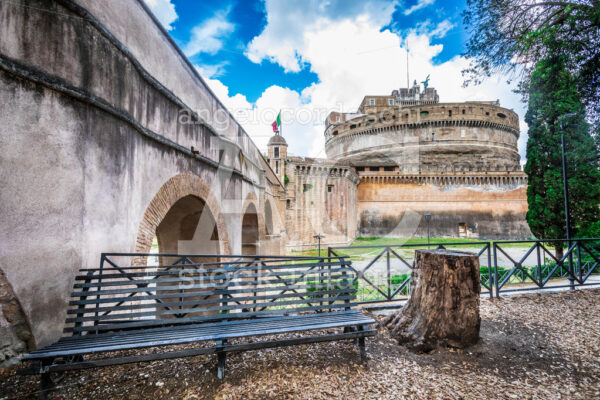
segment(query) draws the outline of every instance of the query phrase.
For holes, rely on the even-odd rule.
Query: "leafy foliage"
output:
[[[589,126],[585,119],[585,111],[573,77],[566,67],[568,59],[559,44],[550,37],[544,40],[546,46],[555,50],[537,64],[532,74],[529,89],[529,107],[524,120],[529,124],[529,137],[527,145],[527,163],[525,167],[529,182],[527,192],[529,209],[527,215],[527,221],[534,235],[545,238],[562,238],[566,237],[561,156],[561,134],[565,135],[570,216],[573,236],[578,236],[600,218],[599,208],[600,200],[600,177],[598,157],[598,150],[589,132]]]
[[[544,39],[550,36],[565,50],[565,66],[577,82],[577,88],[581,94],[583,103],[588,107],[588,116],[596,122],[600,120],[600,88],[600,0],[533,1],[527,0],[468,0],[466,9],[463,14],[465,26],[470,27],[471,37],[467,44],[466,56],[470,61],[469,67],[463,71],[466,85],[480,82],[482,77],[487,77],[494,73],[503,73],[519,81],[522,94],[527,98],[527,91],[530,75],[534,70],[537,61],[548,57],[552,50]]]

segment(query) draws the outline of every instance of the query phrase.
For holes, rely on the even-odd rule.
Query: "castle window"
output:
[[[434,141],[435,139],[435,134],[433,131],[431,135],[431,140]]]
[[[451,117],[452,117],[452,110],[449,110],[448,112],[448,116]]]
[[[335,131],[331,134],[334,136],[336,136],[338,133],[338,131]]]
[[[375,101],[374,99],[370,99],[369,104],[371,105],[369,106],[373,106],[375,105]]]
[[[486,111],[485,114],[487,116],[489,116],[489,112]]]
[[[502,113],[497,113],[497,116],[502,119],[505,119],[506,117],[506,115]]]
[[[429,111],[421,111],[420,114],[421,117],[425,117],[429,116]]]
[[[328,193],[332,193],[333,191],[333,189],[334,185],[327,185],[327,189]]]
[[[356,124],[354,124],[350,126],[350,129],[355,129],[356,128]]]
[[[279,147],[274,147],[274,158],[279,158]]]
[[[463,109],[462,112],[463,116],[465,113],[465,109]]]
[[[369,125],[375,123],[375,120],[373,119],[369,119],[371,120],[367,120],[366,125]]]
[[[365,171],[365,167],[358,167],[356,168],[357,172],[361,172]]]
[[[467,236],[467,227],[466,223],[462,222],[458,224],[458,229],[459,237],[463,237]]]
[[[291,201],[292,200],[288,199],[286,201],[286,207],[287,209],[291,209],[292,208]]]
[[[395,105],[394,104],[394,100],[392,99],[388,99],[388,104],[391,106]]]
[[[463,129],[461,129],[461,137],[465,137],[465,130]]]
[[[276,174],[279,174],[279,161],[276,161],[275,164],[275,170]]]
[[[389,172],[393,172],[395,169],[395,167],[393,166],[386,166],[385,168],[384,166],[384,171]]]
[[[340,116],[337,116],[336,118],[336,122],[338,122],[339,123],[341,119],[340,120]]]

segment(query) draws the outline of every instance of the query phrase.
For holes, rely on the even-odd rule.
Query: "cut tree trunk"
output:
[[[434,250],[416,250],[412,278],[410,298],[404,307],[398,312],[387,317],[383,323],[398,342],[416,351],[428,351],[440,346],[463,348],[476,343],[479,339],[480,321],[479,307],[480,293],[479,257],[472,253],[442,249]]]

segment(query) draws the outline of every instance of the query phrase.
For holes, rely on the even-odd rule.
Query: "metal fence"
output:
[[[592,281],[590,277],[595,273],[600,273],[600,239],[573,239],[569,241],[563,239],[547,240],[497,241],[493,243],[494,285],[494,291],[497,297],[502,293],[525,291],[536,289],[555,289],[568,288],[573,289],[578,286],[593,285],[600,285],[600,279]],[[563,250],[562,256],[556,256],[556,247]],[[514,249],[521,249],[520,253]]]
[[[358,273],[356,278],[358,302],[363,304],[393,302],[406,300],[410,294],[411,274],[413,268],[414,250],[432,248],[461,249],[475,253],[479,256],[482,294],[497,297],[504,293],[542,289],[550,289],[572,288],[587,285],[600,285],[600,279],[590,279],[591,275],[600,273],[600,239],[592,239],[530,240],[464,242],[448,243],[379,245],[368,245],[328,247],[328,257],[347,256],[352,262],[352,268]],[[556,248],[563,248],[563,254],[559,258],[555,254]]]
[[[482,293],[493,297],[493,276],[489,272],[492,264],[491,243],[485,242],[454,243],[408,244],[328,247],[328,257],[339,257],[344,256],[349,257],[352,262],[352,268],[356,271],[358,284],[357,295],[357,302],[364,304],[399,301],[406,300],[410,293],[411,275],[413,267],[414,250],[432,248],[466,248],[477,253],[480,259]],[[364,250],[373,250],[365,254]]]

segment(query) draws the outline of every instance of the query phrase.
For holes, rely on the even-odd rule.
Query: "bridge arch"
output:
[[[280,213],[280,209],[279,209],[275,200],[271,197],[267,195],[265,198],[264,212],[265,226],[265,235],[269,235],[274,236],[280,235],[283,223],[283,219]]]
[[[225,221],[220,211],[219,203],[212,192],[209,185],[198,176],[191,173],[183,173],[170,178],[158,191],[150,202],[145,211],[138,230],[136,246],[136,252],[149,254],[155,234],[158,238],[160,251],[175,251],[179,250],[176,246],[184,245],[183,252],[188,252],[198,237],[193,236],[198,232],[202,238],[211,238],[211,244],[200,250],[205,252],[213,250],[220,254],[231,254],[231,249]],[[211,232],[200,232],[204,226]],[[186,241],[191,241],[188,247]]]
[[[264,217],[264,213],[260,212],[259,202],[257,196],[252,192],[247,195],[242,208],[241,219],[242,217],[241,230],[241,249],[243,255],[250,255],[259,254],[261,250],[261,245],[266,237],[266,230]]]

